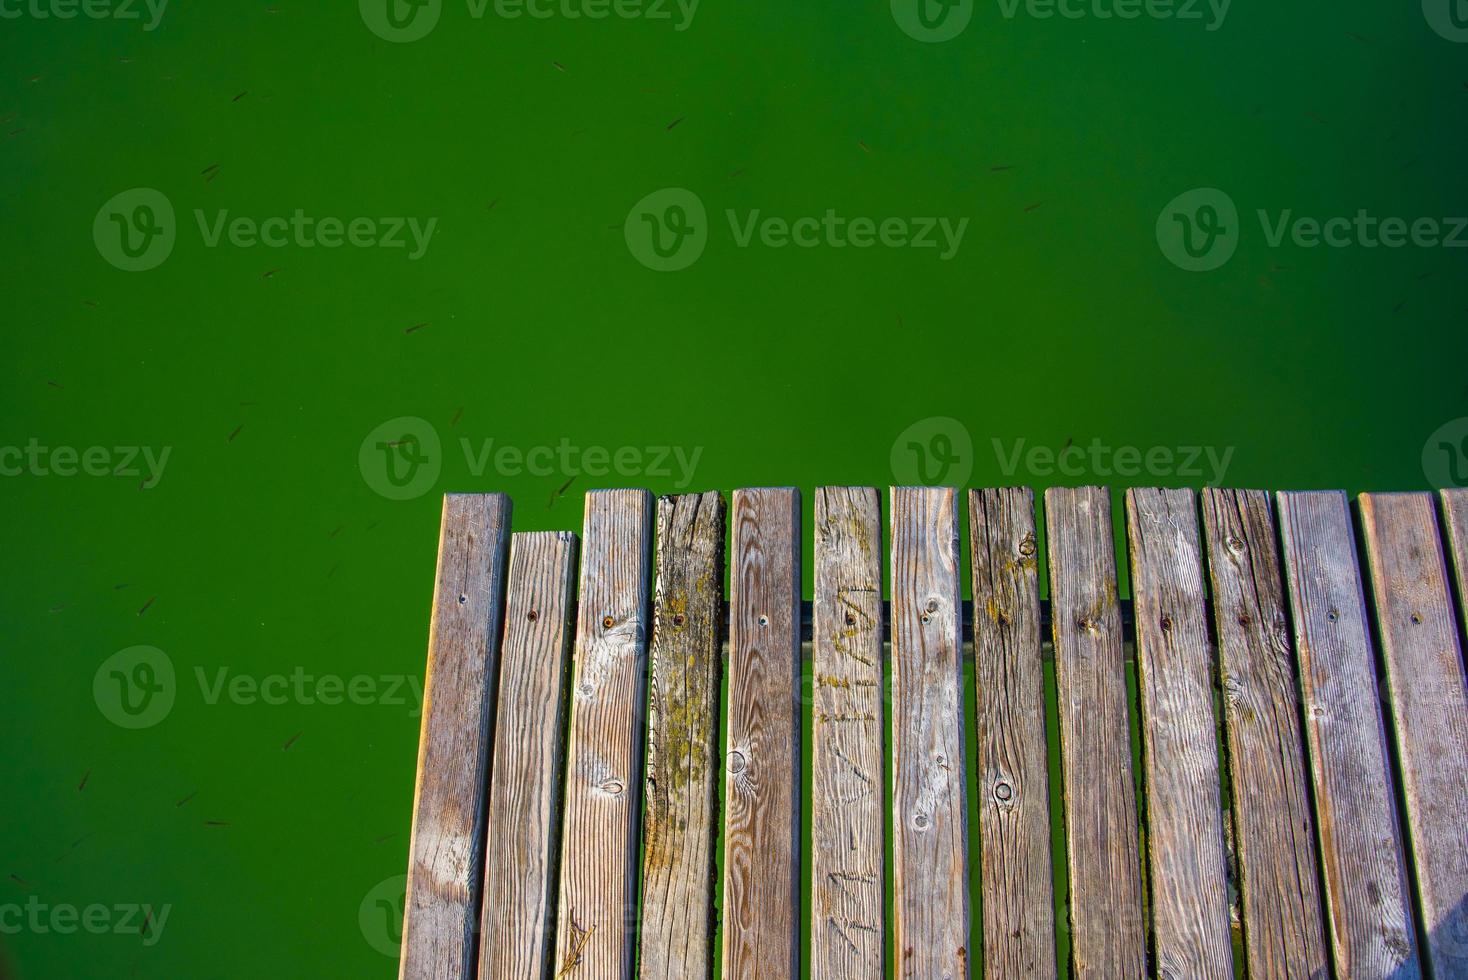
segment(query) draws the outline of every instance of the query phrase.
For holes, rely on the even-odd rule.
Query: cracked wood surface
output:
[[[644,490],[598,490],[586,495],[567,760],[555,971],[575,980],[625,980],[631,973],[636,925],[635,898],[642,776],[649,558],[652,516],[652,497]]]
[[[494,696],[500,646],[511,504],[503,494],[455,495],[444,497],[430,631],[405,900],[400,975],[403,980],[474,975],[483,859],[483,835],[493,734]]]
[[[974,620],[978,793],[980,816],[984,976],[1054,979],[1057,969],[1054,929],[1050,813],[1034,492],[1026,488],[972,490],[969,496]]]
[[[897,976],[919,980],[966,980],[969,974],[969,908],[960,617],[957,492],[950,488],[892,488],[891,492],[893,771],[894,932]]]
[[[1310,804],[1297,684],[1272,505],[1267,492],[1207,489],[1203,493],[1203,513],[1221,674],[1236,848],[1240,870],[1247,975],[1260,980],[1309,980],[1330,975],[1321,907],[1313,813]]]
[[[731,980],[775,980],[799,976],[800,736],[800,496],[791,488],[738,489],[733,496],[733,523],[725,806],[726,812],[722,976]]]
[[[1135,609],[1147,816],[1147,847],[1155,966],[1158,976],[1208,980],[1232,980],[1233,968],[1227,871],[1213,707],[1212,660],[1207,624],[1196,500],[1192,489],[1128,489],[1126,500],[1132,595]]]
[[[714,847],[718,830],[716,780],[719,769],[718,743],[724,567],[725,505],[719,492],[660,498],[657,504],[657,537],[653,627],[649,656],[649,724],[646,778],[639,975],[646,980],[695,980],[712,976],[714,896]]]
[[[1468,832],[1468,703],[1458,622],[1438,527],[1436,504],[1431,493],[1361,494],[1359,501],[1375,607],[1386,668],[1395,742],[1405,801],[1405,815],[1426,943],[1425,955],[1434,977],[1468,977]]]
[[[1057,683],[1072,936],[1072,975],[1081,980],[1143,977],[1145,973],[1146,945],[1142,906],[1137,812],[1130,737],[1110,498],[1105,487],[1047,489],[1045,503]]]
[[[884,885],[882,663],[883,626],[880,498],[875,488],[828,487],[817,490],[815,501],[815,581],[813,643],[812,851],[811,976],[816,980],[879,980],[884,974]]]
[[[564,738],[562,725],[568,675],[577,537],[568,531],[512,534],[488,822],[478,977],[482,980],[516,980],[544,977],[550,962],[559,837]]]
[[[1286,577],[1289,590],[1316,807],[1327,919],[1337,972],[1357,980],[1416,980],[1421,974],[1385,736],[1351,518],[1343,492],[1279,493],[1278,498]]]

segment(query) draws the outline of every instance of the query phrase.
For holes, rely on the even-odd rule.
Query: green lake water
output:
[[[579,529],[585,489],[643,485],[656,492],[779,484],[810,489],[823,483],[1144,484],[1393,490],[1468,483],[1468,278],[1464,152],[1468,145],[1468,28],[1449,2],[1129,6],[1126,0],[1023,4],[671,3],[509,5],[263,2],[0,1],[0,493],[5,586],[0,591],[0,972],[21,978],[394,976],[394,883],[405,867],[440,493],[507,491],[517,529]]]

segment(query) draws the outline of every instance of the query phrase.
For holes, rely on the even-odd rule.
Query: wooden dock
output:
[[[583,532],[512,532],[511,501],[497,494],[445,498],[430,636],[400,977],[496,980],[750,978],[959,980],[966,977],[1365,980],[1468,979],[1468,700],[1462,651],[1468,568],[1468,491],[1361,495],[1354,508],[1342,492],[1130,489],[1116,499],[1105,488],[980,490],[826,487],[815,492],[810,529],[798,490],[765,488],[661,498],[628,489],[589,492]],[[812,547],[813,601],[802,602],[802,553]],[[1047,675],[1053,668],[1057,726],[1046,732]],[[1061,834],[1065,868],[1051,861]]]

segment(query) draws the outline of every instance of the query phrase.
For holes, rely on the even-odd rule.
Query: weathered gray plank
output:
[[[814,980],[881,980],[884,968],[884,863],[882,673],[883,628],[880,500],[875,488],[828,487],[817,490],[815,502],[815,580],[813,642],[812,852],[811,973]]]
[[[1378,625],[1387,672],[1394,735],[1405,800],[1406,819],[1423,928],[1427,938],[1426,956],[1433,977],[1468,976],[1468,741],[1468,699],[1458,627],[1438,528],[1435,501],[1429,493],[1362,494],[1359,501]]]
[[[892,552],[893,827],[896,975],[931,980],[958,980],[969,976],[969,909],[960,618],[957,493],[951,488],[893,488],[891,492]]]
[[[1057,680],[1070,893],[1073,976],[1080,978],[1139,978],[1145,974],[1145,934],[1142,913],[1138,826],[1128,723],[1121,620],[1118,608],[1110,497],[1106,488],[1089,487],[1047,489],[1045,504]]]
[[[1451,557],[1458,596],[1463,610],[1468,614],[1468,489],[1447,489],[1440,492],[1448,551]]]
[[[637,842],[640,802],[646,668],[645,621],[649,599],[648,570],[652,517],[652,496],[643,490],[604,490],[587,493],[571,701],[555,969],[577,980],[622,980],[631,974],[636,913]]]
[[[731,980],[795,977],[799,974],[800,674],[800,604],[799,492],[790,488],[739,489],[734,493],[728,698],[722,976]]]
[[[1233,976],[1228,885],[1212,697],[1211,666],[1196,501],[1192,490],[1137,488],[1126,493],[1132,592],[1135,612],[1148,821],[1147,854],[1150,873],[1155,969],[1160,977],[1227,980]]]
[[[556,883],[564,743],[562,727],[568,672],[577,538],[566,532],[514,533],[511,543],[486,850],[479,969],[479,980],[520,980],[545,977],[550,961],[554,929],[553,902]]]
[[[447,495],[444,499],[424,693],[424,705],[415,790],[400,977],[406,979],[473,975],[483,859],[483,834],[504,596],[503,587],[511,514],[511,502],[501,494]]]
[[[1337,972],[1354,980],[1407,980],[1421,976],[1375,674],[1351,521],[1344,494],[1337,492],[1279,493],[1278,498],[1286,574],[1289,589],[1315,795],[1328,924]]]
[[[977,718],[978,788],[980,815],[984,976],[1055,978],[1056,974],[1049,800],[1035,503],[1029,488],[975,489],[969,493]]]
[[[1240,867],[1246,963],[1252,980],[1310,980],[1329,975],[1318,884],[1318,865],[1308,791],[1294,662],[1278,555],[1278,543],[1270,499],[1266,492],[1209,489],[1203,495],[1204,520],[1222,681],[1234,821],[1234,840]]]
[[[657,566],[650,662],[649,716],[639,973],[644,980],[695,980],[712,976],[712,958],[718,755],[725,506],[719,492],[660,498],[657,505]]]

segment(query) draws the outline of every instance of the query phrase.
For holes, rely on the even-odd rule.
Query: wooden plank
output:
[[[1048,552],[1056,665],[1069,876],[1073,976],[1080,978],[1137,978],[1145,974],[1145,934],[1142,912],[1137,810],[1129,734],[1121,620],[1118,608],[1110,497],[1105,487],[1050,488],[1045,495]]]
[[[657,550],[653,629],[650,651],[649,727],[645,797],[642,904],[639,974],[644,980],[712,977],[714,850],[717,833],[718,726],[722,660],[725,505],[719,492],[660,498],[657,505]]]
[[[648,578],[652,515],[652,496],[643,490],[603,490],[587,493],[586,499],[570,719],[555,970],[576,980],[621,980],[631,975],[636,912],[635,898],[646,676],[645,620],[649,596]]]
[[[1234,840],[1240,867],[1245,953],[1249,977],[1259,980],[1302,980],[1329,975],[1318,884],[1318,865],[1308,791],[1297,687],[1271,500],[1266,492],[1207,489],[1202,499],[1222,685],[1234,821]]]
[[[1212,658],[1208,634],[1196,500],[1192,490],[1137,488],[1126,493],[1127,524],[1139,670],[1144,773],[1147,798],[1147,845],[1155,966],[1158,976],[1222,980],[1233,978],[1228,885],[1212,695]]]
[[[1468,833],[1464,832],[1468,803],[1468,698],[1459,633],[1432,494],[1362,494],[1359,503],[1387,677],[1398,763],[1404,794],[1407,826],[1423,929],[1427,940],[1426,955],[1433,977],[1468,976]]]
[[[811,976],[817,980],[881,980],[885,961],[882,666],[883,630],[880,499],[875,488],[828,487],[817,490],[815,504],[815,580],[813,641],[812,856]]]
[[[1421,977],[1377,686],[1351,520],[1344,494],[1337,492],[1279,493],[1278,502],[1316,804],[1327,918],[1337,973],[1355,980]]]
[[[503,494],[447,495],[444,499],[431,622],[411,835],[400,978],[468,976],[474,972],[483,857],[483,835],[493,727],[494,690],[498,667],[511,504]]]
[[[1444,528],[1447,540],[1447,549],[1451,557],[1460,606],[1468,619],[1468,489],[1447,489],[1441,491],[1441,500]]]
[[[734,492],[728,702],[722,976],[731,980],[799,976],[800,687],[800,613],[799,492],[791,488],[742,489]]]
[[[898,976],[934,980],[968,978],[969,909],[960,618],[957,493],[951,488],[893,488],[891,492],[892,552],[893,829],[896,969]]]
[[[972,569],[981,853],[984,976],[1055,978],[1056,974],[1049,795],[1034,493],[1027,488],[972,490],[969,496]]]
[[[562,722],[568,675],[577,537],[567,532],[514,533],[511,542],[486,851],[479,980],[516,980],[545,977],[552,953],[563,756]]]

